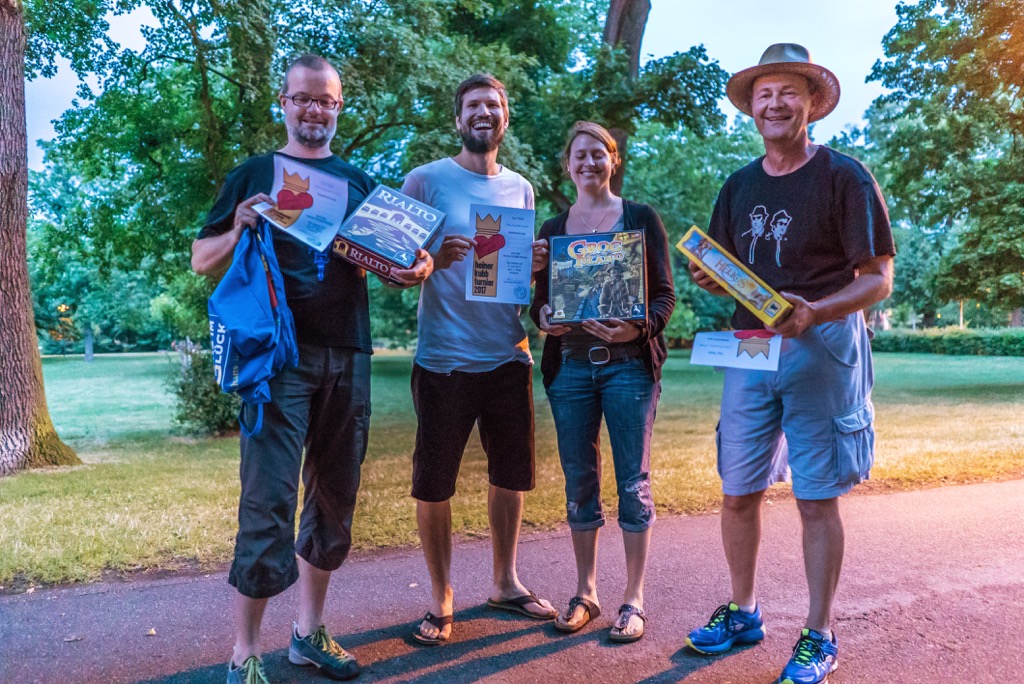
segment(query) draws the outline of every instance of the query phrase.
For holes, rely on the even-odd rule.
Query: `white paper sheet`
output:
[[[762,331],[730,331],[728,332],[702,332],[696,334],[691,357],[691,364],[719,367],[728,367],[777,372],[781,346],[781,336],[767,334]]]

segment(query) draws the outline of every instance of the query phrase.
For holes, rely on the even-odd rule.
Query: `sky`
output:
[[[896,23],[895,0],[861,0],[857,3],[841,3],[824,0],[781,0],[771,3],[760,0],[652,0],[652,9],[647,23],[642,49],[644,57],[662,57],[703,43],[709,57],[730,73],[755,65],[768,45],[779,42],[798,42],[809,49],[814,60],[834,72],[841,83],[842,97],[835,111],[814,126],[813,136],[817,142],[825,142],[848,126],[860,124],[870,103],[885,91],[878,83],[864,83],[875,61],[883,57],[881,39]],[[25,85],[29,149],[29,168],[36,170],[42,169],[42,152],[36,144],[36,140],[50,140],[54,134],[52,121],[71,105],[78,81],[66,64],[54,79],[38,79]],[[139,28],[149,11],[110,19],[111,35],[125,47],[141,50],[143,43]],[[738,112],[724,98],[719,106],[731,121]]]

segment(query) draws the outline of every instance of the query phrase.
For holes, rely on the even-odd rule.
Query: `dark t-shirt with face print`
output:
[[[838,291],[853,281],[857,265],[872,257],[896,254],[886,206],[876,182],[864,166],[854,159],[821,145],[807,164],[788,175],[772,177],[763,170],[762,156],[733,174],[719,192],[708,234],[777,291],[795,294],[810,301],[815,301]],[[765,325],[743,306],[737,304],[732,323],[735,329],[760,329]]]

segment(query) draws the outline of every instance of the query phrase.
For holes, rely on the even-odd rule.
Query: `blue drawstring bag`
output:
[[[294,320],[286,302],[282,275],[274,252],[270,226],[262,218],[257,226],[245,228],[235,249],[232,263],[208,301],[212,354],[216,381],[224,393],[237,393],[244,402],[239,417],[240,430],[247,437],[256,436],[262,428],[264,404],[271,400],[268,383],[285,365],[298,366],[298,351]],[[257,418],[250,429],[243,419],[246,404],[257,406]]]

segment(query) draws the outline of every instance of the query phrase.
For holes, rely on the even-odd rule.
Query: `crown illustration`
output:
[[[501,229],[501,217],[493,218],[489,213],[482,218],[478,213],[476,216],[476,226],[477,232],[484,233],[498,233]]]
[[[283,181],[284,187],[295,192],[306,192],[309,188],[309,178],[302,179],[299,173],[294,174],[290,174],[284,169],[284,177]]]

